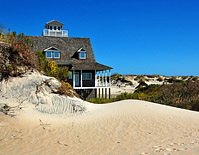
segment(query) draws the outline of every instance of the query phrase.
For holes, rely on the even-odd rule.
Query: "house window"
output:
[[[56,26],[54,26],[54,30],[56,30]]]
[[[58,30],[60,30],[60,27],[58,27]]]
[[[92,73],[82,73],[82,80],[92,80]]]
[[[55,47],[52,46],[48,48],[43,51],[46,52],[45,56],[46,54],[46,58],[51,58],[60,59],[61,55],[61,54],[60,50]]]
[[[80,59],[86,59],[86,52],[80,52]]]
[[[50,26],[50,30],[52,30],[52,26]]]
[[[60,58],[60,52],[56,51],[54,51],[54,58]]]
[[[52,58],[52,52],[51,51],[47,51],[46,54],[46,58]]]
[[[72,72],[70,72],[71,74],[69,77],[69,79],[72,79],[73,75],[72,77]]]

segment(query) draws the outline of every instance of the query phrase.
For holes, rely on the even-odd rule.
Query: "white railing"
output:
[[[96,87],[99,87],[104,88],[102,87],[106,88],[110,88],[111,86],[111,70],[109,70],[108,74],[106,69],[105,71],[102,71],[96,72],[96,78],[95,76],[96,85],[95,83]]]
[[[97,87],[104,88],[110,88],[111,86],[111,82],[110,84],[107,80],[106,84],[104,84],[105,82],[103,84],[103,81],[101,81],[98,79],[97,78],[97,83],[96,87],[99,88]]]
[[[66,30],[54,30],[44,29],[42,35],[44,36],[48,36],[61,37],[68,37],[68,31]]]

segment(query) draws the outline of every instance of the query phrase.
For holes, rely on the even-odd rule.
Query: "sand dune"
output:
[[[13,155],[20,154],[48,154],[52,155],[57,154],[111,154],[131,154],[135,155],[144,154],[194,154],[198,154],[199,150],[199,113],[191,111],[170,107],[148,102],[135,100],[127,100],[104,105],[94,105],[86,102],[85,105],[90,106],[90,111],[88,111],[79,115],[64,117],[64,114],[53,114],[43,113],[37,110],[33,110],[31,111],[28,105],[14,118],[6,116],[0,113],[0,154],[4,155],[9,154]]]

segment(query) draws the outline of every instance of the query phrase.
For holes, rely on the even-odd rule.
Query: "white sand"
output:
[[[130,100],[127,100],[103,105],[94,105],[86,103],[90,110],[80,115],[63,117],[65,116],[62,114],[52,114],[42,113],[37,110],[34,110],[28,105],[19,112],[15,118],[11,118],[0,113],[0,155],[7,155],[33,154],[31,155],[46,154],[50,155],[61,154],[73,155],[82,154],[116,154],[120,155],[129,154],[133,155],[146,154],[164,154],[197,155],[199,151],[199,113],[191,111],[170,107],[144,101]]]
[[[60,83],[56,79],[44,76],[37,72],[29,72],[22,77],[10,78],[8,81],[0,83],[0,108],[6,104],[10,106],[20,105],[23,109],[15,109],[13,114],[17,116],[11,118],[0,111],[0,155],[22,155],[26,154],[35,155],[59,155],[100,154],[132,155],[147,154],[164,154],[197,155],[199,151],[199,113],[191,111],[165,106],[158,104],[134,100],[128,100],[102,105],[97,105],[85,102],[79,99],[63,96],[53,93],[60,87]]]

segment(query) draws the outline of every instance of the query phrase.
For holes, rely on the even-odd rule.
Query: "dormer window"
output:
[[[80,52],[80,59],[86,59],[86,52]]]
[[[86,51],[82,48],[81,47],[78,51],[79,55],[79,59],[86,59]]]
[[[46,58],[51,58],[60,59],[60,50],[55,47],[51,46],[53,47],[50,47],[44,50],[46,53]]]
[[[46,54],[46,58],[52,58],[52,51],[47,51]]]
[[[54,51],[54,58],[60,58],[60,52],[58,51]]]

